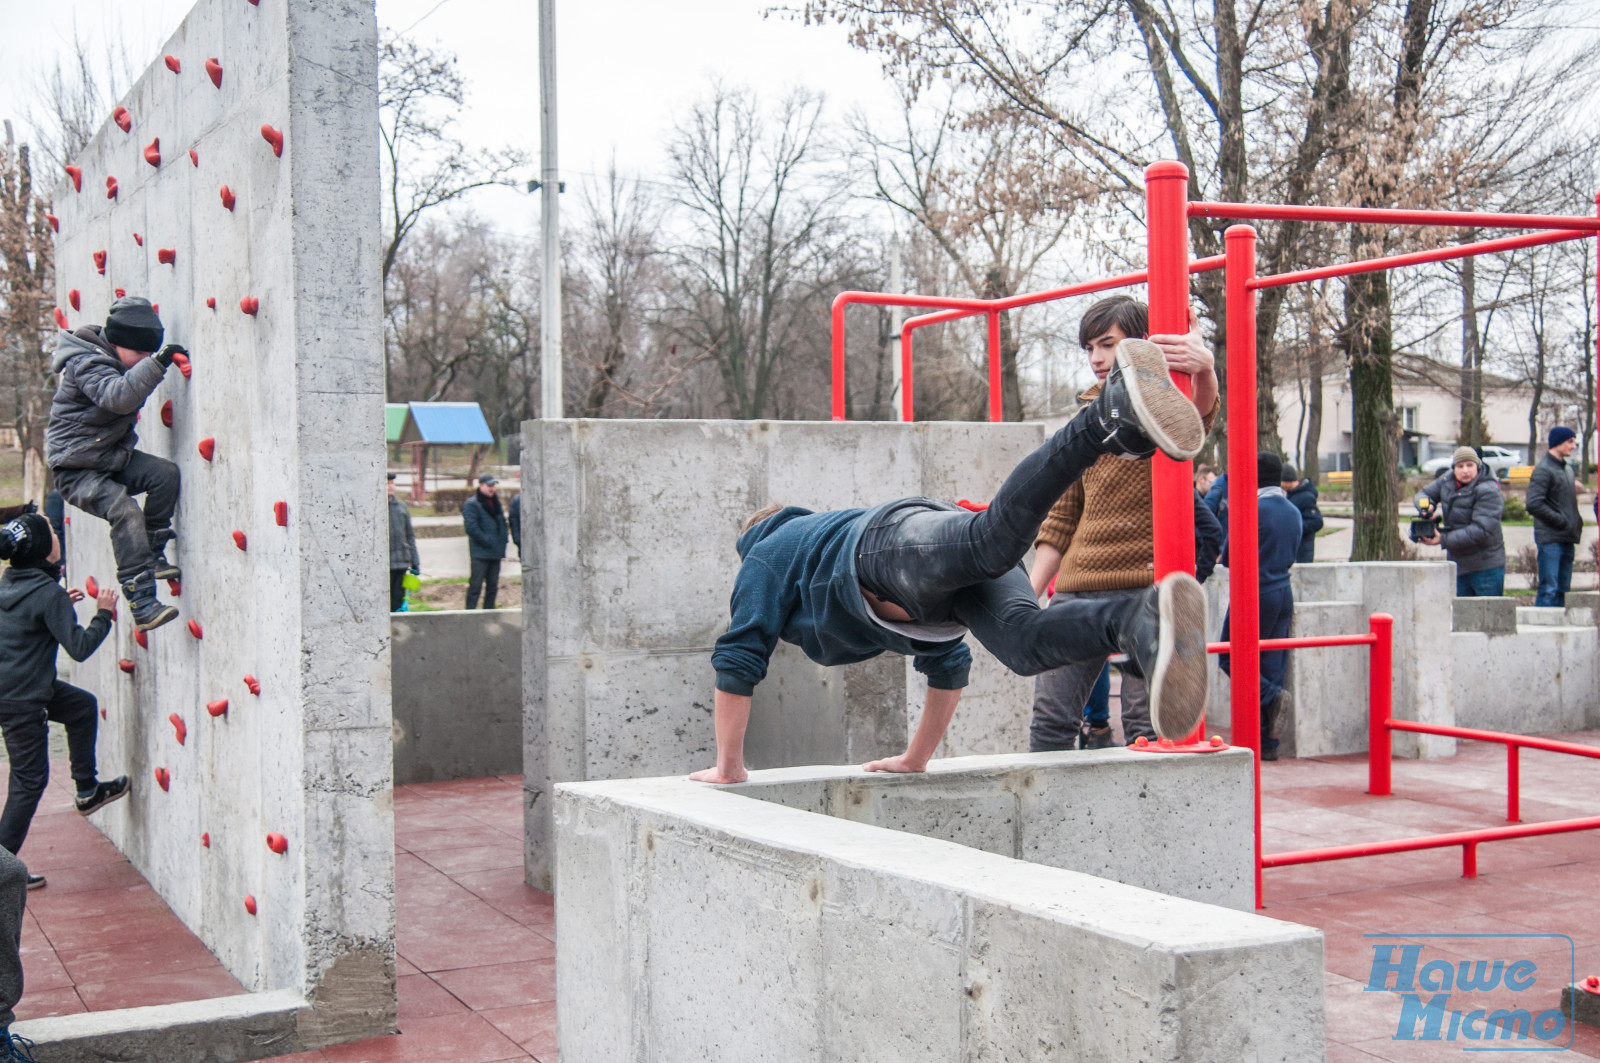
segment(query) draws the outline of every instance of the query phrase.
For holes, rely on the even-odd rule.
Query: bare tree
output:
[[[6,396],[24,454],[24,498],[42,504],[48,487],[48,470],[44,461],[44,437],[53,386],[47,342],[52,333],[51,314],[54,287],[53,238],[46,218],[47,204],[35,190],[29,146],[14,142],[10,120],[4,123],[5,140],[0,147],[0,358]]]
[[[74,22],[70,49],[64,60],[59,58],[34,84],[26,115],[27,123],[33,131],[35,149],[56,171],[77,157],[106,120],[110,112],[133,83],[135,68],[120,32],[109,34],[99,56]]]

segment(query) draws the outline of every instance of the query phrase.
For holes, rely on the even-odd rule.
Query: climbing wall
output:
[[[59,314],[70,327],[99,323],[122,290],[156,302],[169,339],[192,350],[189,376],[173,369],[142,411],[139,447],[178,463],[184,478],[170,557],[183,567],[178,620],[137,640],[125,604],[111,639],[72,676],[101,698],[101,776],[131,775],[135,794],[94,820],[250,991],[295,990],[315,1006],[302,1022],[305,1045],[392,1027],[394,1012],[394,887],[381,341],[375,21],[370,0],[202,0],[55,188]],[[69,582],[116,582],[106,523],[69,508]]]

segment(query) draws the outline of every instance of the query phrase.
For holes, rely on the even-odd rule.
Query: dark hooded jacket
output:
[[[1295,558],[1296,563],[1304,564],[1314,562],[1315,541],[1316,535],[1324,526],[1324,519],[1317,505],[1319,496],[1316,486],[1310,479],[1302,479],[1294,488],[1286,493],[1287,498],[1300,512],[1302,523],[1302,534]]]
[[[945,509],[947,504],[931,500],[898,500],[870,510],[856,509],[816,513],[796,506],[785,508],[741,534],[737,546],[742,562],[731,597],[729,630],[717,640],[712,659],[718,690],[748,696],[766,675],[769,659],[779,639],[799,646],[813,662],[827,666],[857,663],[887,651],[908,655],[933,689],[960,689],[966,687],[972,655],[961,639],[938,642],[917,640],[880,624],[869,614],[854,563],[862,531],[883,509],[912,502]]]
[[[109,611],[99,610],[86,629],[78,626],[75,612],[66,590],[58,583],[59,566],[47,563],[42,566],[8,567],[0,579],[0,699],[9,702],[45,702],[51,697],[56,675],[57,646],[63,647],[75,661],[84,661],[94,652],[109,633],[112,618]]]
[[[1526,493],[1525,506],[1534,521],[1536,545],[1555,544],[1575,544],[1581,542],[1584,525],[1577,504],[1575,483],[1569,467],[1559,459],[1547,453],[1534,468]]]
[[[99,326],[84,326],[73,332],[60,332],[51,370],[60,375],[60,382],[52,401],[46,437],[46,461],[52,468],[83,469],[117,472],[125,467],[138,441],[134,428],[141,407],[164,378],[166,368],[155,358],[145,358],[130,369],[123,366],[112,346],[104,339]]]
[[[1447,468],[1419,493],[1438,504],[1441,518],[1440,537],[1449,559],[1457,564],[1458,573],[1466,573],[1503,568],[1506,562],[1502,530],[1503,496],[1493,473],[1486,465],[1479,464],[1477,477],[1466,485],[1458,484],[1452,468]]]

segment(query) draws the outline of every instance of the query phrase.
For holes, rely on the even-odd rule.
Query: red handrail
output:
[[[1600,231],[1600,218],[1575,216],[1442,211],[1384,208],[1360,208],[1271,204],[1190,202],[1188,216],[1250,220],[1288,220],[1453,227],[1458,228],[1514,228]]]
[[[1425,251],[1414,252],[1254,278],[1246,284],[1249,289],[1255,290],[1434,262],[1439,262],[1484,254],[1595,237],[1595,232],[1571,231],[1546,231]]]

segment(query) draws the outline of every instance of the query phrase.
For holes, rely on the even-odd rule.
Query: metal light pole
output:
[[[540,97],[541,117],[541,168],[540,172],[542,257],[541,312],[541,418],[558,419],[564,416],[562,366],[561,263],[558,200],[561,185],[557,162],[557,137],[555,35],[555,0],[539,0]]]
[[[891,408],[899,407],[901,389],[903,385],[901,361],[899,355],[903,318],[903,307],[893,305],[890,309],[890,358],[892,369],[892,389]],[[889,275],[889,291],[897,295],[903,292],[902,266],[900,238],[897,225],[892,231],[890,250]]]

